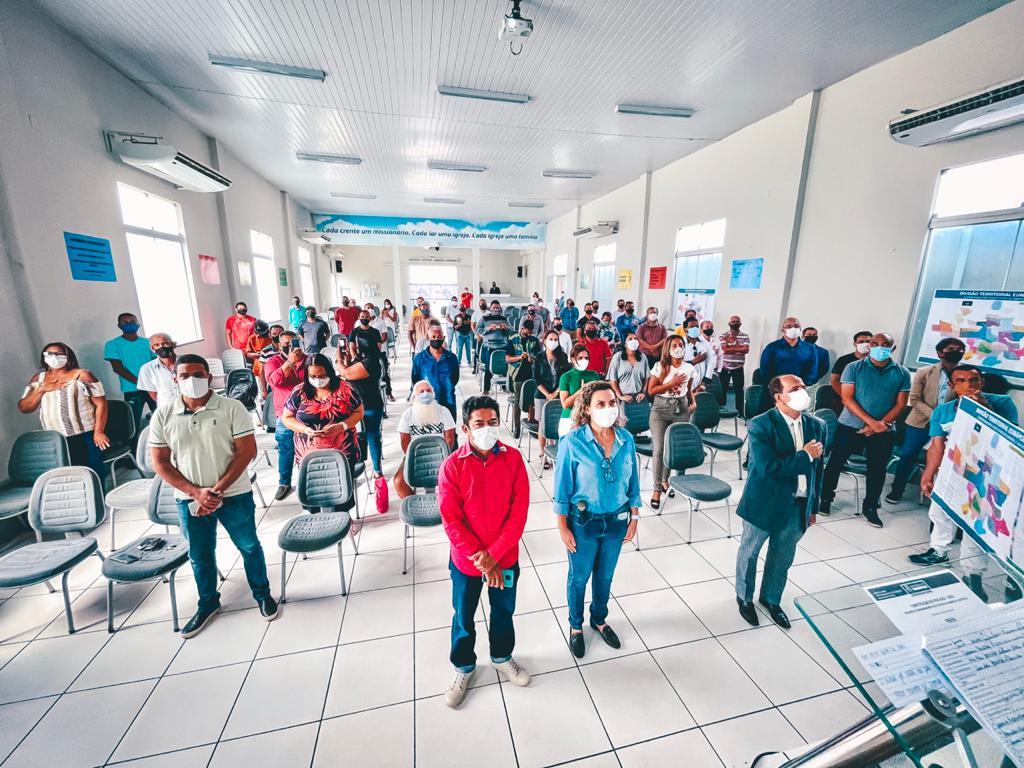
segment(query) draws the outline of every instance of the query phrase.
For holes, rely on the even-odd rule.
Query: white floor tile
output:
[[[261,658],[333,646],[337,643],[346,600],[341,595],[307,600],[290,601],[280,607],[280,617],[269,624],[256,657]]]
[[[810,743],[828,738],[862,720],[869,714],[867,708],[850,693],[844,690],[831,693],[782,706],[779,709],[803,738]]]
[[[71,687],[71,691],[160,677],[184,643],[179,634],[173,631],[170,622],[121,628],[114,634]]]
[[[721,578],[721,574],[716,570],[690,545],[679,544],[674,546],[644,550],[643,554],[670,586],[679,586]]]
[[[789,571],[788,576],[789,581],[798,585],[801,589],[810,594],[833,589],[851,584],[851,580],[824,562],[818,562],[792,566]]]
[[[616,600],[647,647],[651,649],[707,637],[710,633],[672,589],[626,596]]]
[[[774,704],[778,705],[831,691],[840,687],[840,683],[827,673],[779,628],[768,626],[719,638],[720,642]]]
[[[5,643],[31,640],[57,616],[64,620],[64,603],[58,586],[57,593],[22,597],[18,596],[7,600],[0,606],[0,642]]]
[[[516,760],[508,727],[501,687],[493,685],[471,691],[458,709],[451,709],[445,703],[442,695],[416,701],[416,768],[442,768],[477,764],[482,758],[489,768],[516,768]]]
[[[413,699],[413,635],[403,635],[340,646],[334,663],[324,716],[331,717],[407,701]]]
[[[322,721],[312,768],[336,768],[339,764],[339,756],[345,756],[345,765],[362,766],[408,766],[413,764],[413,705],[411,702]],[[387,734],[387,738],[382,738],[382,734]]]
[[[63,693],[99,651],[109,637],[105,633],[89,633],[35,641],[28,645],[0,671],[0,704],[32,698]]]
[[[727,579],[721,578],[716,580],[678,587],[674,590],[714,636],[749,629],[750,625],[739,615],[734,585]]]
[[[206,745],[193,748],[117,763],[117,768],[207,768],[212,753],[215,745]]]
[[[290,768],[308,765],[311,761],[318,730],[318,724],[314,723],[228,741],[223,741],[218,744],[212,759],[209,764],[209,768],[251,768],[255,766],[262,768]]]
[[[618,757],[622,768],[658,768],[679,763],[681,756],[685,756],[685,768],[722,768],[722,764],[702,732],[698,729],[691,730],[649,741],[630,747],[617,750]]]
[[[514,656],[532,675],[573,667],[574,663],[565,638],[552,611],[547,610],[515,617],[516,644]]]
[[[342,625],[340,643],[348,643],[411,632],[413,628],[413,588],[408,586],[348,595],[348,604]]]
[[[286,596],[289,601],[340,595],[341,591],[340,571],[335,548],[331,557],[319,557],[303,560],[297,555],[289,555],[289,571]],[[344,566],[346,570],[346,579],[351,581],[354,567],[354,557],[347,545],[344,555]],[[271,581],[272,589],[277,591],[280,577],[280,564],[276,562],[272,570],[273,577]]]
[[[56,697],[45,697],[0,706],[0,764],[6,758],[44,715],[52,704],[56,701]]]
[[[777,710],[770,710],[704,727],[702,731],[727,768],[749,766],[757,755],[763,752],[774,751],[781,752],[801,745],[805,742]]]
[[[620,764],[616,756],[615,752],[607,752],[601,754],[562,764],[564,768],[619,768]]]
[[[625,545],[617,563],[612,582],[612,592],[616,597],[661,589],[669,586],[667,582],[648,560],[645,553],[633,551],[631,545]]]
[[[455,674],[455,670],[450,661],[450,628],[415,633],[415,693],[417,698],[431,697],[442,693],[450,686]],[[487,630],[484,622],[480,621],[476,623],[477,636],[475,650],[477,657],[477,668],[470,687],[478,687],[497,683],[498,677],[489,660]]]
[[[232,664],[253,659],[268,626],[257,610],[221,612],[203,630],[199,635],[185,641],[184,645],[172,662],[168,672],[172,674]]]
[[[402,549],[396,549],[379,552],[363,552],[356,558],[350,588],[352,592],[360,592],[377,589],[400,586],[411,585],[415,579],[411,568],[406,574],[402,574]]]
[[[830,566],[853,581],[858,583],[897,575],[897,571],[869,554],[860,554],[855,556],[833,559],[828,562]]]
[[[549,530],[529,531],[524,534],[522,542],[529,553],[530,558],[535,565],[551,563],[567,561],[567,552],[556,530]]]

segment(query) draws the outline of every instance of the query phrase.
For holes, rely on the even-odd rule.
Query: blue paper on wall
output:
[[[64,232],[64,238],[73,280],[116,282],[116,277],[110,244],[109,240],[76,233]]]
[[[763,258],[754,259],[732,260],[731,264],[730,289],[753,290],[761,288],[764,262]]]

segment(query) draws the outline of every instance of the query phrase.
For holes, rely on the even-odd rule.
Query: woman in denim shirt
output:
[[[584,657],[585,645],[582,627],[585,590],[588,580],[593,580],[589,623],[612,648],[619,648],[621,644],[616,634],[606,622],[611,583],[623,542],[631,541],[636,534],[641,504],[635,443],[631,434],[617,425],[619,410],[615,393],[607,380],[587,383],[578,394],[572,413],[572,430],[560,440],[555,470],[554,510],[557,517],[559,534],[568,552],[569,568],[567,586],[571,652],[578,658]]]

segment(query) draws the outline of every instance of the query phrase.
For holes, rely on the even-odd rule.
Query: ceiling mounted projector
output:
[[[522,52],[522,41],[529,37],[533,30],[534,25],[532,20],[522,17],[520,8],[521,0],[511,0],[512,4],[510,11],[503,19],[499,31],[498,40],[504,42],[509,42],[511,51],[515,56]],[[517,51],[516,46],[516,40],[520,41]]]

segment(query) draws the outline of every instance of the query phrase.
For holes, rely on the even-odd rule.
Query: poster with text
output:
[[[698,320],[711,319],[714,311],[715,289],[678,288],[677,291],[673,321],[676,326],[682,325],[686,310],[691,309],[696,311]]]
[[[544,247],[547,224],[540,222],[494,221],[469,221],[457,219],[417,218],[339,214],[313,214],[315,229],[342,244],[477,247],[505,249],[518,249]]]
[[[924,333],[916,357],[919,362],[936,363],[935,346],[943,337],[960,338],[967,347],[963,362],[1008,377],[1024,379],[1024,292],[937,290],[932,300]]]

